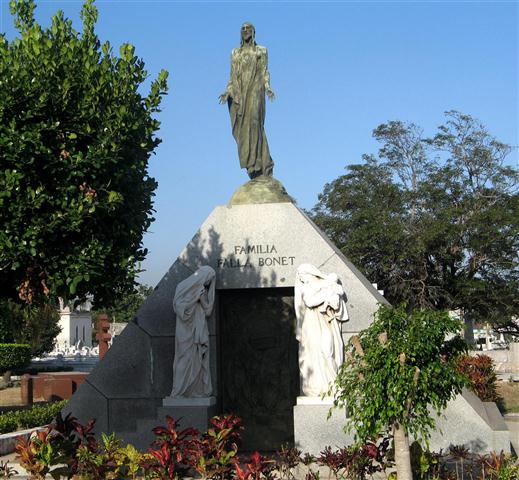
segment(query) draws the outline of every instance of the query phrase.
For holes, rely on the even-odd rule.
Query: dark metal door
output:
[[[254,289],[221,291],[219,296],[220,312],[219,318],[221,393],[223,411],[237,413],[243,420],[245,428],[243,449],[268,451],[278,449],[282,443],[294,444],[293,410],[299,390],[298,344],[295,338],[295,317],[292,288],[277,288],[275,289]]]

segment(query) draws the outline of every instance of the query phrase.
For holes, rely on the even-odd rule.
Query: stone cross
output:
[[[111,339],[111,335],[109,332],[110,325],[109,318],[107,314],[99,314],[97,322],[97,328],[96,339],[99,343],[99,357],[101,361],[108,350],[109,346],[109,342]]]

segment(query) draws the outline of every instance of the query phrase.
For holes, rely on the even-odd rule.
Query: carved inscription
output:
[[[257,245],[235,245],[232,250],[232,254],[228,255],[217,260],[217,268],[246,268],[261,267],[284,266],[293,266],[295,263],[295,256],[291,256],[281,255],[276,246],[272,244],[261,244]]]

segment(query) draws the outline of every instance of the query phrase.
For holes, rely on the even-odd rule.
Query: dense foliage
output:
[[[126,323],[132,320],[140,307],[151,293],[153,292],[153,287],[141,284],[138,284],[134,290],[128,293],[120,293],[115,297],[111,307],[107,309],[103,309],[102,313],[108,314],[111,322],[121,322]],[[101,312],[94,312],[94,319],[95,317]]]
[[[29,409],[25,410],[19,410],[0,414],[0,434],[12,432],[17,430],[33,428],[47,425],[52,422],[59,411],[63,408],[66,403],[66,400],[40,405],[35,405]]]
[[[404,469],[410,470],[408,439],[410,435],[419,440],[426,442],[435,423],[433,412],[440,413],[446,406],[448,401],[461,391],[468,379],[456,369],[456,358],[467,349],[465,342],[456,336],[446,342],[446,337],[458,334],[461,330],[460,322],[442,311],[418,310],[408,314],[404,309],[382,306],[377,313],[374,322],[357,336],[352,337],[348,343],[345,361],[341,366],[331,393],[335,395],[334,406],[347,409],[348,415],[346,428],[354,432],[355,437],[360,443],[375,438],[382,434],[393,434],[395,442],[395,458],[399,478],[408,478]]]
[[[31,357],[31,349],[29,345],[19,344],[0,343],[0,373],[22,368],[30,364]]]
[[[476,356],[464,355],[458,359],[457,365],[458,370],[464,374],[469,379],[470,387],[479,398],[485,402],[499,402],[501,399],[497,391],[497,377],[493,360],[487,355],[478,355]]]
[[[3,295],[30,303],[43,297],[84,299],[87,294],[92,295],[97,305],[109,305],[115,294],[132,290],[138,265],[147,252],[142,246],[143,235],[152,221],[152,197],[157,183],[148,175],[148,159],[161,140],[154,136],[160,125],[154,116],[167,89],[167,72],[161,71],[146,96],[138,91],[148,75],[132,44],[121,45],[118,57],[108,42],[101,44],[94,30],[98,14],[92,0],[86,0],[81,11],[83,31],[78,33],[60,11],[54,16],[50,27],[44,28],[34,21],[34,0],[11,0],[10,9],[20,36],[11,41],[0,34],[0,225],[0,290]]]
[[[392,304],[406,303],[409,309],[420,308],[458,310],[465,320],[489,322],[503,331],[519,332],[519,326],[511,321],[519,313],[519,170],[505,164],[510,148],[490,135],[483,125],[470,116],[452,111],[446,113],[446,121],[432,138],[425,138],[421,129],[415,125],[393,120],[374,129],[373,135],[382,145],[378,155],[365,155],[361,164],[347,166],[347,173],[326,185],[313,212],[314,219],[326,232],[332,240],[372,281],[377,283]]]
[[[51,305],[47,303],[41,303],[37,305],[21,305],[9,299],[0,299],[0,342],[7,343],[28,343],[31,347],[31,355],[34,357],[41,356],[45,353],[52,351],[55,339],[61,329],[59,325],[59,315],[56,309]]]
[[[335,385],[335,405],[348,406],[348,425],[362,442],[389,431],[395,422],[399,422],[415,438],[426,440],[435,422],[428,407],[432,407],[435,412],[440,412],[454,395],[461,392],[462,387],[467,383],[466,377],[457,370],[456,363],[457,357],[467,350],[466,344],[457,336],[446,342],[446,336],[460,334],[461,324],[446,313],[426,310],[408,313],[402,308],[381,306],[377,313],[374,322],[357,337],[353,337],[348,344],[346,358],[338,374]]]

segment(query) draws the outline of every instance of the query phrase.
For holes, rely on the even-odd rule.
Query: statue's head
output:
[[[256,45],[255,38],[255,28],[252,23],[248,22],[245,22],[241,27],[240,36],[241,40],[240,43],[242,47],[245,43],[251,43],[252,45]]]

